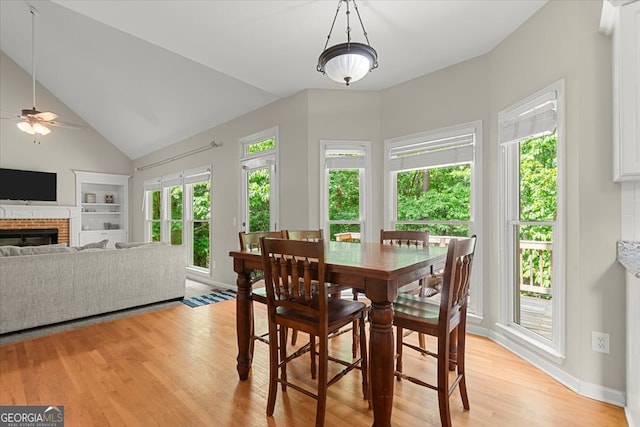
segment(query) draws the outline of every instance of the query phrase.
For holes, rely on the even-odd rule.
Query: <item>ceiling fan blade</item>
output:
[[[40,112],[32,116],[40,120],[46,121],[50,121],[55,120],[58,116],[58,115],[52,112]]]
[[[89,127],[90,126],[80,124],[61,121],[56,120],[54,121],[49,121],[45,122],[46,125],[50,125],[58,127],[68,128],[75,129],[88,129]]]

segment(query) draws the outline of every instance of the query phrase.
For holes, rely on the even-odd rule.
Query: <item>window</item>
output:
[[[428,231],[432,245],[446,245],[451,238],[464,237],[479,233],[480,228],[481,196],[481,146],[482,126],[481,121],[394,139],[385,141],[385,229]],[[469,303],[469,312],[482,317],[481,251],[476,251]]]
[[[502,253],[501,260],[501,323],[511,337],[560,360],[564,351],[564,283],[563,200],[562,184],[564,157],[562,130],[562,114],[564,85],[561,81],[499,113],[500,171],[500,188],[502,202],[500,218],[501,246]]]
[[[278,128],[273,128],[244,138],[240,140],[241,153],[240,160],[242,189],[242,207],[241,218],[242,230],[247,232],[276,230],[278,226],[278,192],[277,167],[278,152],[277,148]]]
[[[188,262],[186,267],[200,273],[209,274],[210,260],[211,200],[211,176],[209,168],[201,168],[168,176],[164,176],[145,182],[145,240],[153,242],[168,242],[174,245],[185,245],[187,249]]]
[[[367,214],[370,210],[368,206],[369,201],[367,197],[370,180],[370,142],[330,141],[321,141],[321,192],[322,202],[321,207],[323,228],[328,234],[328,238],[333,241],[348,241],[357,242],[371,240],[371,236]]]

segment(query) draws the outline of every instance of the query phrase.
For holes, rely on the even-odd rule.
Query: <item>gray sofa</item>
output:
[[[5,250],[5,256],[0,256],[0,334],[46,325],[158,302],[183,298],[185,291],[185,269],[186,259],[184,247],[158,244],[149,244],[119,249],[76,248],[52,248],[48,253],[39,247],[33,247],[30,252],[25,248],[25,253],[37,253],[28,255]]]

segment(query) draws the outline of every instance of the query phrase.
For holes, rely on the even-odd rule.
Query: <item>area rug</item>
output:
[[[192,308],[194,308],[227,300],[236,299],[236,292],[233,290],[225,290],[213,292],[209,294],[192,297],[183,299],[182,302]]]

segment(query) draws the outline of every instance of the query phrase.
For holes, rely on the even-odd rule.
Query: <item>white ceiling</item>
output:
[[[380,67],[348,88],[333,82],[316,71],[317,58],[323,49],[338,2],[334,0],[232,1],[214,0],[108,1],[96,0],[14,1],[0,0],[0,49],[31,74],[31,18],[28,5],[34,5],[39,13],[36,19],[36,76],[38,81],[104,137],[133,159],[211,128],[279,99],[309,88],[352,90],[381,90],[488,52],[538,10],[547,0],[358,0],[358,7],[371,44],[378,52]],[[330,45],[345,42],[344,5],[331,38]],[[356,16],[352,13],[352,41],[365,41]],[[1,105],[3,113],[31,107],[29,92],[26,105]]]

